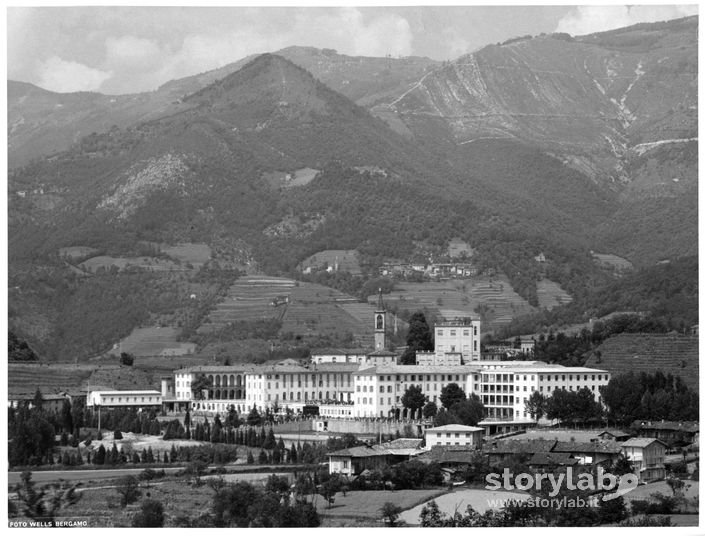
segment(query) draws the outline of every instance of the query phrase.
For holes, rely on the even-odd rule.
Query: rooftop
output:
[[[484,431],[484,428],[472,426],[468,426],[459,424],[450,424],[431,428],[427,428],[426,431],[456,431],[471,432]]]
[[[658,439],[654,438],[632,438],[620,444],[623,447],[632,447],[643,448],[648,446],[655,442],[661,443],[662,445],[667,446],[664,442]]]
[[[430,365],[410,365],[388,364],[379,364],[360,369],[353,374],[359,375],[382,374],[426,374],[430,373],[441,374],[460,374],[475,373],[479,372],[479,368],[469,365],[442,366]]]

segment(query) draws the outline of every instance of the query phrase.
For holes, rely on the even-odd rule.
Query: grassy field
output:
[[[609,268],[619,272],[629,271],[633,269],[633,264],[628,260],[613,254],[607,254],[593,253],[593,259],[597,265],[605,268]]]
[[[379,511],[385,502],[391,502],[406,510],[446,493],[447,489],[436,489],[385,491],[356,491],[348,492],[344,497],[342,493],[336,494],[334,503],[330,509],[322,497],[317,497],[316,506],[322,521],[322,526],[340,527],[371,526],[384,526]]]
[[[502,491],[490,491],[483,489],[469,489],[465,488],[449,492],[447,490],[440,496],[432,499],[438,504],[440,511],[452,516],[456,511],[464,515],[469,505],[478,513],[483,513],[489,509],[499,509],[499,507],[493,505],[490,501],[525,500],[530,496],[526,493]],[[419,518],[421,511],[427,502],[424,502],[404,511],[399,518],[409,525],[419,525]]]
[[[156,258],[157,257],[127,257],[95,256],[83,262],[79,265],[82,269],[88,272],[95,272],[101,268],[108,270],[115,266],[119,270],[123,270],[129,267],[136,267],[147,270],[154,271],[181,271],[186,269],[178,265],[172,260]]]
[[[207,245],[203,243],[180,243],[173,246],[164,244],[160,244],[161,251],[167,255],[185,264],[189,263],[198,268],[210,260],[212,255],[211,248]]]
[[[86,246],[72,246],[68,247],[59,248],[59,257],[65,257],[71,260],[79,259],[95,253],[99,250]]]
[[[361,272],[356,250],[325,250],[315,253],[300,263],[299,269],[303,270],[309,267],[316,269],[326,266],[335,267],[336,262],[340,271],[346,271],[358,276]]]

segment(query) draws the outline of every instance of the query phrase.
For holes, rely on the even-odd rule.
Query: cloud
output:
[[[559,21],[555,31],[568,33],[572,35],[582,35],[614,29],[644,22],[654,22],[673,19],[698,14],[698,5],[665,5],[660,6],[656,5],[626,6],[608,5],[610,6],[581,6],[577,7]]]
[[[72,61],[66,61],[57,56],[52,56],[47,60],[39,64],[39,85],[46,89],[57,92],[94,91],[99,89],[103,83],[113,75],[113,73],[91,68],[83,64]]]

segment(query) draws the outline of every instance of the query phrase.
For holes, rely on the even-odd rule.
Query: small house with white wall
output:
[[[474,449],[480,448],[484,431],[482,427],[467,426],[459,424],[451,424],[425,429],[425,443],[427,448],[431,448],[435,446],[462,446]]]

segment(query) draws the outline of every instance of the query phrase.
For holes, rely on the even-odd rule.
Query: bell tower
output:
[[[386,312],[382,297],[382,290],[380,287],[377,306],[374,313],[374,341],[375,351],[383,350],[386,349],[386,337],[385,333],[386,329]]]

